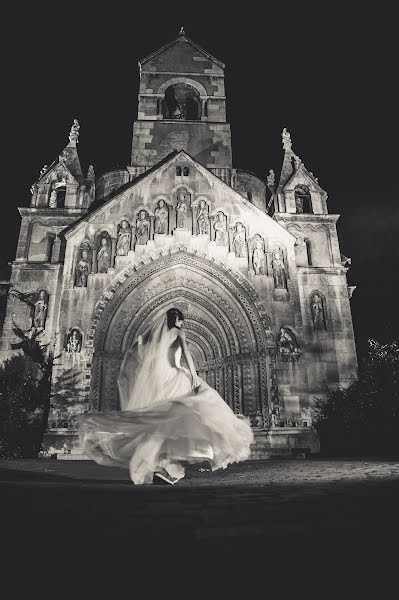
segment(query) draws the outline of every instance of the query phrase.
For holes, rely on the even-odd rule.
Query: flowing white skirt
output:
[[[128,411],[88,413],[80,416],[79,421],[80,444],[85,455],[100,464],[128,467],[132,481],[136,484],[151,484],[157,467],[164,467],[171,476],[179,479],[184,476],[184,467],[181,462],[190,463],[208,461],[213,470],[226,468],[228,464],[248,459],[250,455],[250,447],[254,440],[254,436],[247,418],[235,415],[218,393],[202,380],[197,394],[191,388],[191,375],[187,369],[180,367],[170,367],[169,375],[163,387],[162,399],[145,408],[135,411]]]

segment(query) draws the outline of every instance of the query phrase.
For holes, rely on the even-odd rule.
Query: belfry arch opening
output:
[[[191,121],[201,120],[201,101],[198,91],[193,87],[185,83],[175,83],[166,88],[162,104],[162,113],[164,119],[169,119]]]

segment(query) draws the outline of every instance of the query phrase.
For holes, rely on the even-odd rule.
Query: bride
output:
[[[80,441],[84,454],[99,464],[128,467],[132,481],[136,484],[152,484],[154,476],[172,485],[185,476],[184,463],[209,462],[212,470],[226,468],[228,464],[245,460],[250,457],[250,446],[254,440],[252,431],[247,419],[241,415],[235,415],[219,394],[197,375],[182,326],[185,318],[179,309],[171,308],[137,338],[131,349],[125,354],[117,380],[122,411],[88,413],[81,416],[79,429]],[[189,369],[182,367],[180,361],[182,352]]]

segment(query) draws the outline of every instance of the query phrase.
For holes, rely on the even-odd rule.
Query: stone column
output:
[[[210,235],[210,239],[211,241],[215,241],[215,235],[216,233],[214,229],[214,222],[216,217],[212,215],[209,217]]]
[[[171,235],[173,230],[175,227],[174,223],[173,222],[175,217],[175,213],[173,205],[167,205],[168,207],[169,219],[168,230],[168,234]]]
[[[111,237],[111,258],[110,267],[113,268],[114,268],[115,259],[116,253],[116,239],[115,237]]]
[[[152,240],[154,239],[154,230],[155,216],[149,216],[150,222],[150,226],[149,239]]]

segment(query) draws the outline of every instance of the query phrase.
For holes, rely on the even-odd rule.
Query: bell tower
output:
[[[178,37],[140,62],[140,82],[138,102],[138,117],[134,124],[131,165],[129,169],[132,175],[138,175],[159,162],[172,152],[183,150],[224,180],[229,183],[231,179],[232,159],[230,126],[226,121],[226,102],[224,80],[224,65],[189,39],[181,27]]]

